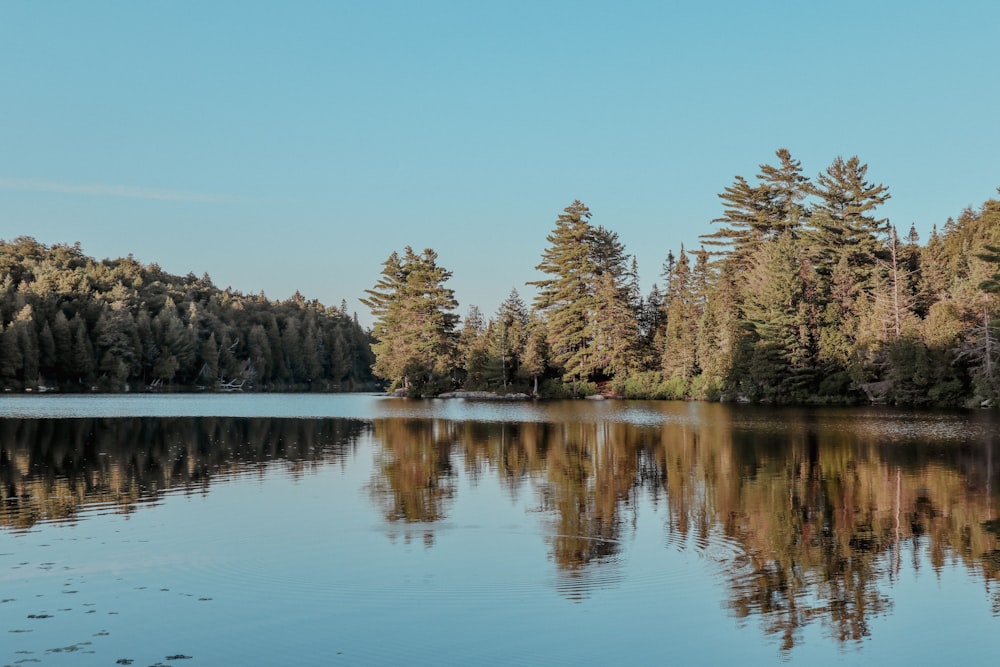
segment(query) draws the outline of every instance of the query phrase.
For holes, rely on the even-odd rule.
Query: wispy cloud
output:
[[[152,200],[215,203],[232,201],[231,197],[216,194],[176,191],[153,188],[106,184],[78,184],[19,179],[0,178],[0,189],[67,194],[97,197],[113,197]]]

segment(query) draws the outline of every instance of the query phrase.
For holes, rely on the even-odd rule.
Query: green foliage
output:
[[[927,394],[931,403],[938,406],[959,406],[966,402],[966,392],[962,382],[957,379],[952,379],[937,383],[929,388]]]
[[[537,393],[539,398],[548,399],[566,399],[574,397],[571,385],[565,383],[559,378],[548,378],[541,383]]]
[[[548,277],[528,283],[538,287],[534,308],[546,320],[547,342],[550,365],[561,371],[564,381],[581,381],[598,374],[612,375],[634,369],[639,357],[635,349],[639,332],[636,309],[638,305],[629,275],[629,260],[616,234],[600,226],[594,227],[589,222],[592,213],[579,201],[574,201],[557,219],[555,229],[547,237],[549,243],[537,268]]]
[[[153,386],[177,389],[236,387],[244,389],[345,389],[372,386],[370,340],[360,326],[343,312],[297,296],[284,303],[215,287],[207,276],[171,276],[154,264],[145,266],[132,258],[98,261],[84,255],[78,246],[46,246],[26,236],[0,243],[0,268],[8,278],[0,288],[0,315],[15,344],[0,348],[0,382],[13,389],[32,388],[40,384],[68,391],[99,389],[117,391]]]
[[[714,401],[719,401],[723,393],[723,388],[721,380],[704,374],[692,377],[688,394],[690,398],[701,400]]]
[[[655,394],[659,397],[669,400],[681,400],[687,397],[689,388],[689,384],[687,378],[677,376],[673,376],[663,381],[657,386]]]
[[[662,375],[659,371],[645,371],[634,373],[616,380],[612,385],[613,390],[627,399],[663,399],[667,396],[661,391]]]
[[[488,388],[517,379],[542,381],[542,396],[574,395],[572,386],[600,382],[622,397],[718,400],[724,395],[768,402],[854,403],[876,384],[878,396],[900,404],[955,403],[955,395],[971,391],[987,397],[997,393],[998,354],[995,294],[1000,287],[1000,203],[989,201],[979,212],[967,211],[921,249],[914,228],[903,241],[878,210],[889,198],[888,187],[867,181],[868,166],[855,157],[837,159],[812,182],[802,174],[801,164],[782,148],[774,165],[761,165],[755,183],[739,176],[720,196],[724,206],[721,229],[702,238],[709,251],[668,253],[663,292],[656,285],[645,300],[638,296],[637,269],[612,231],[590,225],[590,211],[577,200],[560,215],[538,268],[545,277],[529,284],[539,287],[532,318],[516,348],[509,346],[499,318],[484,322],[464,358],[466,386]]]
[[[371,347],[375,355],[374,373],[413,394],[440,393],[444,385],[441,378],[450,377],[456,369],[458,338],[455,329],[459,317],[451,312],[457,307],[453,291],[443,286],[452,273],[437,264],[437,253],[428,248],[419,255],[407,246],[402,258],[394,251],[383,265],[382,277],[362,302],[371,309],[376,318],[373,334],[375,341]]]

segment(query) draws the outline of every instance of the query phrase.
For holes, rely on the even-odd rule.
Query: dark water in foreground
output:
[[[409,401],[365,396],[220,396],[0,397],[0,665],[657,664],[995,664],[1000,644],[1000,419],[995,412],[919,413],[871,409],[786,409],[661,402],[474,403],[462,401]]]

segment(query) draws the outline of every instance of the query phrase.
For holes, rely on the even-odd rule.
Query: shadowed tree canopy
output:
[[[118,391],[151,387],[161,389],[343,390],[375,386],[370,367],[373,360],[367,333],[348,314],[297,295],[284,302],[216,287],[207,275],[171,276],[155,264],[143,265],[132,257],[98,260],[85,256],[78,244],[46,246],[27,236],[8,241],[0,241],[0,320],[12,333],[0,367],[0,386],[9,389],[41,389]]]

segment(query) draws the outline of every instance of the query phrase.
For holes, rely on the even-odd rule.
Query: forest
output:
[[[891,195],[887,186],[868,181],[868,166],[855,157],[838,157],[813,180],[786,148],[777,150],[775,164],[762,164],[753,180],[739,176],[719,194],[723,212],[701,238],[700,247],[666,252],[661,283],[642,295],[636,263],[612,229],[592,223],[588,206],[575,200],[558,216],[537,268],[542,277],[528,283],[537,290],[530,308],[515,290],[490,318],[474,306],[460,319],[453,291],[446,285],[452,273],[440,265],[435,250],[391,252],[379,279],[362,300],[374,313],[374,372],[398,392],[413,396],[435,395],[458,388],[551,397],[595,395],[668,399],[729,400],[772,403],[996,406],[1000,385],[1000,201],[993,198],[946,221],[923,245],[913,225],[902,233],[878,211]]]
[[[98,261],[84,255],[79,244],[47,246],[25,236],[0,243],[0,315],[3,325],[0,337],[0,386],[6,391],[233,391],[240,390],[331,391],[373,388],[371,340],[343,301],[338,309],[305,298],[298,292],[286,301],[271,301],[264,294],[248,295],[215,286],[207,274],[178,276],[165,273],[157,264],[143,265],[132,257]]]
[[[837,158],[813,180],[785,148],[777,150],[775,164],[762,164],[753,180],[739,176],[719,194],[723,212],[702,235],[700,247],[666,250],[660,282],[642,294],[636,261],[613,230],[593,222],[587,205],[574,200],[557,218],[539,262],[530,306],[514,290],[491,317],[471,305],[463,318],[435,250],[391,252],[376,283],[361,300],[375,317],[371,330],[364,330],[346,306],[328,307],[297,293],[284,302],[216,287],[207,275],[176,276],[130,257],[99,261],[84,255],[79,244],[47,246],[25,236],[0,243],[0,388],[6,391],[311,391],[347,391],[385,386],[408,396],[432,396],[459,389],[550,398],[596,395],[662,399],[729,400],[775,403],[997,406],[1000,383],[1000,200],[991,199],[948,220],[923,243],[912,226],[902,234],[878,210],[890,197],[888,187],[868,181],[868,166],[855,157]]]

